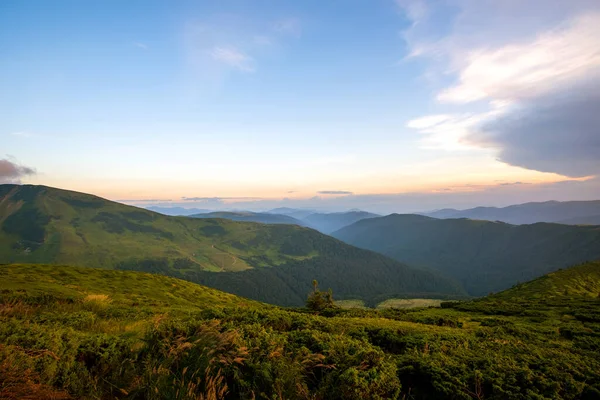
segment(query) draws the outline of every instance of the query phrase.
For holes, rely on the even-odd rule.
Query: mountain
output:
[[[432,268],[461,282],[469,294],[478,296],[508,288],[519,281],[523,282],[563,267],[588,260],[600,259],[600,226],[575,226],[545,223],[526,225],[511,225],[506,223],[464,219],[437,219],[424,216],[392,214],[388,216],[363,220],[333,233],[334,237],[356,246],[378,252],[414,266]]]
[[[266,224],[289,224],[293,225],[306,226],[305,223],[297,219],[287,215],[272,214],[266,213],[260,213],[246,211],[242,212],[213,212],[189,215],[189,217],[198,218],[221,218],[236,221],[256,222]]]
[[[321,232],[328,234],[361,220],[370,218],[379,217],[379,215],[362,211],[347,211],[349,212],[325,213],[314,213],[309,215],[302,219],[308,226]]]
[[[207,213],[211,212],[213,210],[193,208],[173,207],[168,207],[150,206],[145,208],[151,211],[166,215],[175,216],[190,216],[188,215]]]
[[[445,209],[423,214],[431,217],[444,219],[451,218],[465,218],[505,222],[513,224],[530,224],[538,222],[554,222],[568,224],[596,224],[600,225],[600,200],[594,201],[576,201],[560,202],[556,201],[540,202],[535,202],[509,206],[504,208],[488,207],[479,207],[465,210]]]
[[[306,217],[311,214],[315,213],[317,211],[310,209],[298,209],[286,207],[281,207],[273,209],[265,212],[271,214],[286,215],[300,220]]]
[[[53,265],[0,265],[0,399],[123,399],[185,400],[200,399],[320,399],[343,400],[382,399],[597,399],[600,392],[600,304],[596,292],[600,286],[600,263],[591,263],[557,272],[480,300],[442,303],[442,307],[404,310],[283,309],[241,298],[192,283],[155,274]]]
[[[0,185],[0,263],[47,263],[160,273],[202,283],[250,298],[282,305],[302,305],[314,279],[335,290],[339,298],[358,298],[368,301],[388,295],[393,298],[399,294],[425,293],[442,295],[464,295],[463,291],[456,282],[427,271],[417,270],[381,255],[354,247],[310,229],[292,225],[269,225],[220,219],[208,219],[168,216],[106,200],[95,196],[41,186]]]
[[[575,217],[559,221],[557,222],[563,224],[576,225],[600,225],[600,215],[589,215],[591,216],[579,217]]]

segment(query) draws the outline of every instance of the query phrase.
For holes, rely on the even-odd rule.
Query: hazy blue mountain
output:
[[[459,280],[471,295],[482,295],[511,287],[515,283],[525,281],[573,264],[589,260],[600,259],[600,226],[579,226],[550,223],[539,223],[528,225],[512,225],[507,223],[465,219],[439,219],[418,215],[405,215],[393,214],[385,217],[366,219],[336,231],[331,235],[350,244],[378,252],[413,266],[433,268],[448,276]]]
[[[175,216],[187,216],[195,214],[205,213],[212,212],[212,210],[204,209],[193,208],[173,207],[168,207],[150,206],[144,208],[164,215]]]
[[[289,224],[293,225],[306,226],[304,222],[290,216],[286,215],[263,213],[258,213],[246,211],[242,211],[238,212],[213,212],[190,215],[188,217],[197,218],[220,218],[238,221],[255,222],[269,224]]]
[[[380,215],[358,210],[353,211],[332,213],[313,213],[302,219],[306,224],[306,225],[321,232],[328,234],[361,220],[370,218],[379,217]]]
[[[599,224],[600,208],[600,200],[594,201],[576,201],[560,202],[556,201],[540,202],[534,202],[509,206],[501,208],[493,207],[478,207],[464,210],[448,209],[444,209],[423,214],[435,218],[465,218],[505,222],[513,224],[529,224],[539,222],[555,222],[569,224]]]
[[[573,225],[600,225],[600,214],[595,216],[576,217],[559,221],[559,223]]]
[[[316,210],[310,209],[300,209],[285,207],[280,207],[268,211],[265,213],[273,214],[286,215],[300,220],[316,212]]]

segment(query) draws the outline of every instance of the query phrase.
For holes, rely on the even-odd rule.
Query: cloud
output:
[[[222,203],[230,201],[251,201],[262,200],[262,198],[256,197],[181,197],[181,199],[185,201],[204,202],[215,202]]]
[[[240,51],[234,47],[225,47],[217,46],[212,49],[210,54],[213,59],[220,62],[225,64],[233,68],[243,72],[255,72],[255,63],[253,59],[249,56]]]
[[[444,82],[454,75],[455,81],[440,88],[435,98],[441,104],[455,104],[464,109],[460,113],[442,113],[413,119],[406,125],[421,132],[423,147],[456,150],[480,148],[496,152],[498,160],[514,166],[573,177],[600,175],[600,135],[597,130],[600,125],[600,43],[600,3],[596,1],[578,0],[567,2],[556,0],[542,0],[496,2],[489,0],[453,0],[446,2],[455,5],[454,23],[443,38],[432,39],[430,35],[424,34],[424,25],[432,29],[435,18],[430,17],[431,11],[419,13],[409,8],[423,2],[406,0],[403,6],[408,18],[419,23],[408,28],[405,35],[411,54],[430,58],[433,71],[443,77]]]
[[[10,134],[13,136],[21,137],[26,138],[33,137],[34,135],[28,132],[23,131],[20,131],[16,132],[11,132]]]
[[[351,195],[354,193],[349,191],[333,190],[325,190],[323,191],[319,191],[316,193],[323,195]]]
[[[116,202],[129,203],[144,203],[149,202],[147,203],[164,202],[170,202],[173,200],[169,199],[117,199]]]
[[[144,50],[148,50],[149,46],[143,43],[139,42],[133,42],[132,44],[136,47],[137,47]]]
[[[22,178],[28,176],[36,174],[35,169],[28,167],[20,165],[14,162],[7,159],[0,159],[0,183],[20,183]]]
[[[538,97],[561,87],[568,87],[575,83],[594,75],[598,78],[598,70],[600,63],[600,12],[577,17],[564,24],[558,29],[553,29],[538,36],[533,40],[518,44],[510,44],[494,49],[477,49],[470,51],[463,64],[460,68],[458,84],[444,90],[438,94],[437,99],[442,102],[466,103],[489,98],[515,100]]]
[[[298,37],[302,34],[302,28],[300,20],[296,18],[287,18],[276,21],[274,25],[274,30],[279,33],[286,34]]]

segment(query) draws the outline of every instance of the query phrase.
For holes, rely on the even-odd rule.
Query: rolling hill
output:
[[[414,294],[465,295],[459,284],[430,272],[417,270],[381,255],[354,247],[310,229],[289,225],[269,225],[220,219],[200,219],[184,217],[170,217],[85,194],[40,186],[0,185],[0,263],[45,263],[160,273],[202,283],[250,298],[282,305],[302,305],[313,279],[319,280],[323,286],[333,288],[340,299],[356,297],[371,302],[375,297]]]
[[[577,226],[543,223],[528,225],[511,225],[506,223],[464,219],[437,219],[424,216],[393,214],[385,217],[363,220],[335,232],[333,236],[350,244],[375,251],[414,266],[434,269],[461,282],[469,294],[478,296],[505,289],[518,282],[523,282],[564,267],[588,260],[600,259],[600,226]]]
[[[189,215],[189,217],[196,218],[221,218],[236,221],[240,221],[253,222],[267,224],[286,224],[302,226],[306,226],[305,223],[295,218],[285,215],[265,213],[259,213],[247,211],[241,212],[215,212],[201,213]]]
[[[513,224],[530,224],[540,222],[553,222],[567,224],[585,224],[589,225],[600,224],[600,200],[594,201],[574,201],[560,202],[556,201],[540,202],[534,202],[510,206],[501,208],[493,207],[479,207],[465,210],[445,209],[423,214],[432,217],[446,219],[464,218],[505,222]]]
[[[442,307],[405,310],[333,309],[316,312],[306,309],[284,309],[247,300],[192,283],[154,274],[52,265],[0,265],[0,352],[0,399],[30,399],[63,400],[82,399],[162,400],[233,399],[321,399],[344,400],[381,399],[596,399],[600,393],[600,302],[593,292],[600,286],[599,263],[591,263],[560,271],[493,296],[472,301],[442,303]]]

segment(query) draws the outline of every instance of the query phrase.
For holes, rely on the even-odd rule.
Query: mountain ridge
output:
[[[166,216],[146,210],[109,201],[96,196],[42,186],[22,185],[0,185],[0,263],[50,263],[159,273],[202,283],[258,300],[284,305],[302,305],[314,279],[334,288],[340,297],[361,295],[366,301],[376,295],[419,292],[464,295],[462,288],[454,281],[429,272],[421,271],[370,251],[356,248],[311,229],[292,225],[271,225],[222,219],[208,219]],[[340,275],[348,278],[338,283]]]
[[[363,220],[333,233],[334,237],[356,246],[378,252],[414,266],[432,268],[462,283],[469,294],[479,296],[505,289],[520,281],[529,280],[557,269],[588,260],[600,259],[600,226],[575,226],[550,223],[539,223],[528,225],[512,225],[508,223],[466,219],[438,219],[426,216],[409,214],[393,214],[385,217]]]

